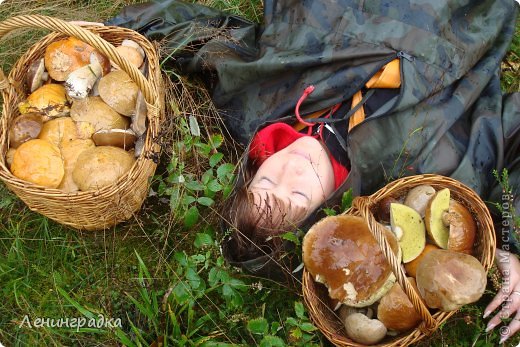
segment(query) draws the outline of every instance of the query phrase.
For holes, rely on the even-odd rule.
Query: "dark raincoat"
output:
[[[500,65],[513,36],[517,7],[513,0],[443,0],[427,2],[414,0],[379,0],[357,1],[298,0],[264,1],[264,23],[256,25],[242,18],[202,6],[170,0],[153,2],[126,8],[108,23],[132,28],[155,40],[163,40],[171,52],[170,62],[185,73],[203,72],[213,92],[213,101],[221,111],[230,132],[240,142],[246,145],[257,129],[267,123],[292,115],[297,101],[306,86],[313,85],[317,88],[302,105],[302,113],[309,113],[349,99],[385,64],[396,57],[400,58],[401,86],[398,94],[379,108],[361,124],[344,136],[352,169],[347,181],[331,199],[335,199],[348,188],[352,188],[355,195],[369,195],[393,178],[416,174],[435,173],[452,177],[471,187],[486,200],[506,202],[492,171],[508,168],[510,185],[517,194],[520,186],[520,93],[503,95],[500,86]],[[262,274],[269,256],[238,265]],[[503,233],[500,225],[498,239],[513,241],[513,234]],[[515,200],[516,214],[520,213],[519,198]],[[308,222],[320,217],[314,214]]]

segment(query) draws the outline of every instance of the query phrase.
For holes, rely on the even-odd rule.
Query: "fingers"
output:
[[[520,307],[520,291],[514,290],[504,301],[503,299],[503,304],[502,308],[489,322],[485,331],[488,332],[499,324],[500,324],[502,319],[509,318],[513,313],[517,312]]]
[[[485,309],[484,313],[483,318],[486,318],[492,312],[496,309],[505,301],[509,298],[510,292],[512,288],[510,288],[510,286],[503,285],[491,302],[488,305]]]
[[[508,326],[504,326],[500,328],[500,332],[501,338],[499,343],[501,344],[505,342],[508,338],[512,336],[520,330],[520,311],[517,311],[516,315],[515,316]]]

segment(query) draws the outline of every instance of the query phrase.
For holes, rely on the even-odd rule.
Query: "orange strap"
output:
[[[399,59],[394,59],[377,72],[366,84],[366,88],[399,88],[401,84],[399,66]],[[348,131],[350,132],[352,128],[361,123],[365,118],[365,114],[363,106],[362,106],[350,117]],[[352,104],[351,108],[354,108],[362,99],[362,94],[360,90],[352,97]]]

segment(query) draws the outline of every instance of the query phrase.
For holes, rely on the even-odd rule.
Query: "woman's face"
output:
[[[273,195],[286,204],[290,203],[292,207],[305,208],[306,216],[319,207],[334,190],[334,172],[328,154],[319,141],[312,137],[307,136],[298,139],[288,146],[272,155],[264,161],[255,174],[248,189],[255,194],[255,203],[262,206],[267,197]]]

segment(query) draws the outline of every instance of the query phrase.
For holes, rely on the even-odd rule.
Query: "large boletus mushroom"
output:
[[[106,146],[99,146],[83,151],[79,156],[73,171],[73,179],[81,191],[95,190],[113,184],[122,176],[129,171],[135,161],[134,155],[118,147]]]
[[[482,295],[486,287],[487,281],[485,269],[477,259],[470,255],[453,251],[440,249],[438,250],[433,250],[424,256],[417,269],[417,275],[416,279],[418,289],[427,306],[431,308],[437,308],[446,312],[458,309],[464,305],[477,301]]]
[[[349,306],[358,307],[368,306],[381,298],[392,286],[395,281],[395,277],[388,262],[382,252],[379,245],[372,235],[365,220],[360,217],[348,215],[343,215],[324,218],[313,226],[304,237],[303,246],[303,259],[306,268],[317,281],[324,284],[328,288],[329,296]],[[385,228],[384,230],[386,238],[399,261],[402,255],[395,236]]]
[[[79,188],[73,179],[72,174],[78,158],[83,151],[96,147],[93,141],[89,139],[77,139],[67,143],[62,146],[61,151],[62,156],[64,161],[64,170],[65,170],[63,179],[58,188],[65,192],[70,193],[75,192],[79,190]]]
[[[98,87],[99,94],[103,101],[119,113],[126,116],[131,116],[135,111],[137,95],[139,89],[137,85],[130,77],[127,73],[121,70],[116,70],[101,78]]]
[[[49,188],[57,188],[62,180],[64,175],[64,164],[58,147],[44,140],[38,139],[32,139],[20,145],[14,154],[11,170],[14,176],[26,181]]]
[[[73,37],[68,38],[51,43],[46,49],[44,60],[49,75],[56,81],[65,81],[72,72],[90,63],[90,57],[91,53],[95,53],[97,56],[99,61],[103,68],[104,74],[107,74],[110,70],[110,62],[106,57],[94,48],[86,43]]]
[[[412,303],[399,284],[395,283],[389,292],[380,300],[377,311],[377,318],[383,323],[386,328],[400,332],[404,332],[417,326],[422,319],[420,315],[415,308]],[[417,288],[414,278],[409,277],[408,280],[413,287]]]
[[[27,99],[18,105],[20,113],[23,114],[33,112],[37,112],[41,113],[48,118],[60,117],[69,115],[70,110],[64,86],[60,84],[50,83],[52,84],[46,84],[42,86],[29,95]]]
[[[38,137],[51,143],[60,148],[65,144],[77,138],[77,131],[76,126],[73,120],[69,117],[61,117],[45,122]]]
[[[96,97],[88,97],[84,99],[74,101],[71,108],[71,118],[77,122],[88,122],[94,127],[94,131],[114,129],[128,129],[130,121],[129,118],[120,115],[110,107],[99,97],[95,96]]]
[[[33,92],[43,85],[48,79],[48,74],[45,70],[44,59],[42,58],[33,62],[29,67],[27,72],[26,83],[28,88],[31,93]]]
[[[476,223],[472,215],[467,208],[456,200],[451,199],[450,201],[449,210],[443,217],[444,224],[449,226],[449,234],[447,246],[449,250],[470,254],[472,254],[474,241],[475,240],[477,228]]]
[[[9,131],[9,143],[11,148],[17,148],[23,143],[29,140],[37,138],[43,126],[43,122],[42,115],[38,113],[30,113],[24,114],[19,116],[14,119]]]
[[[435,189],[429,185],[420,185],[411,189],[407,194],[404,203],[404,205],[411,207],[415,210],[420,214],[422,218],[424,218],[426,209],[430,201],[436,193]]]

